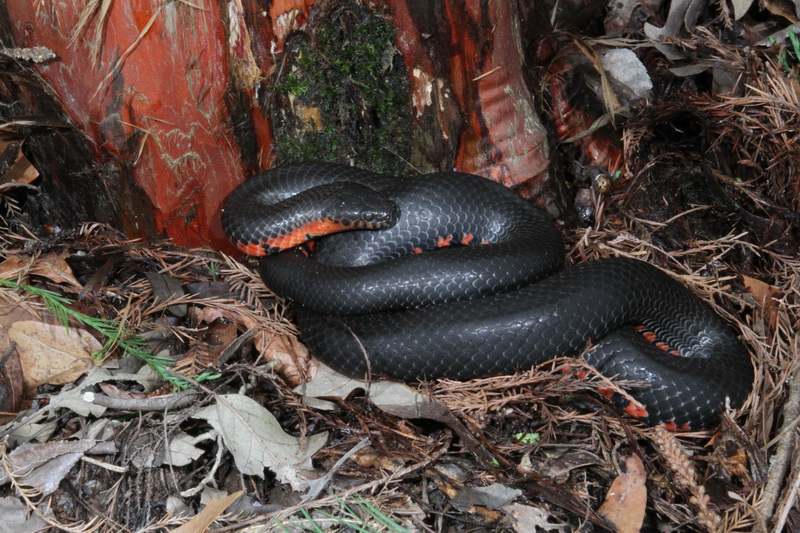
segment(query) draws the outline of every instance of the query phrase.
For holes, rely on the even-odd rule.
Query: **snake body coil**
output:
[[[259,272],[268,287],[300,304],[295,315],[304,341],[314,355],[336,370],[352,376],[382,375],[405,381],[440,378],[467,379],[524,370],[560,355],[577,356],[591,343],[597,344],[584,358],[607,376],[647,383],[629,392],[636,402],[614,398],[630,414],[649,424],[666,423],[671,429],[697,429],[715,423],[727,396],[732,407],[741,406],[750,390],[753,373],[748,353],[728,324],[672,277],[644,262],[621,258],[589,262],[561,271],[564,244],[544,213],[506,188],[477,176],[453,172],[398,179],[338,165],[308,164],[275,168],[244,183],[226,200],[222,218],[225,231],[240,249],[253,255],[273,255],[260,261]],[[295,250],[276,252],[326,232],[351,229],[355,226],[374,229],[339,233],[321,239],[311,257]],[[630,326],[642,326],[671,350],[664,351]],[[481,244],[477,246],[453,246],[449,244]]]

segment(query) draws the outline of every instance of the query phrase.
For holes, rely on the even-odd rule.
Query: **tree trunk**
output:
[[[233,252],[221,231],[218,213],[224,197],[241,181],[273,164],[309,160],[336,161],[390,173],[403,174],[451,169],[481,174],[559,209],[564,205],[548,179],[548,144],[524,70],[531,37],[521,40],[521,21],[531,21],[530,7],[517,2],[391,0],[386,2],[346,0],[313,0],[198,2],[143,0],[130,2],[88,2],[82,11],[67,3],[7,0],[2,29],[6,47],[47,47],[58,57],[31,67],[9,62],[1,79],[8,106],[5,119],[31,114],[45,127],[15,126],[14,133],[25,138],[25,151],[42,174],[40,196],[30,199],[42,220],[70,226],[90,219],[112,223],[132,237],[155,238],[162,235],[186,246],[211,246]]]

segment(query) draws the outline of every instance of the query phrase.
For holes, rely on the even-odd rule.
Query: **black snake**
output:
[[[546,215],[509,189],[477,176],[450,171],[411,178],[392,178],[349,167],[325,164],[304,164],[274,168],[242,184],[226,200],[222,216],[225,232],[243,252],[270,256],[262,259],[258,270],[268,287],[297,303],[296,318],[303,340],[314,355],[336,370],[352,376],[379,375],[406,381],[441,378],[465,379],[524,370],[557,356],[577,356],[591,343],[597,344],[584,358],[606,376],[647,383],[629,391],[638,404],[616,396],[615,400],[630,414],[649,424],[663,423],[675,430],[698,429],[715,423],[727,396],[732,407],[741,406],[752,386],[753,372],[748,353],[730,326],[675,279],[646,262],[623,258],[587,262],[562,271],[563,242]],[[371,230],[341,232],[319,240],[311,256],[291,247],[328,232],[364,226]],[[660,340],[659,344],[647,341],[634,325]]]

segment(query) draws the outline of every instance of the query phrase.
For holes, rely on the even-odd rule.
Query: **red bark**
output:
[[[448,16],[453,28],[452,39],[456,53],[451,57],[453,84],[461,108],[467,113],[469,126],[463,132],[457,158],[457,167],[465,171],[487,176],[509,187],[540,177],[546,172],[548,164],[546,133],[538,118],[530,91],[525,84],[522,71],[523,60],[519,35],[519,20],[513,2],[490,2],[485,5],[477,1],[469,2],[466,12],[461,8],[462,2],[450,1],[447,5]]]
[[[79,28],[80,13],[66,3],[46,3],[49,12],[30,0],[6,0],[13,34],[19,46],[44,46],[56,52],[58,59],[35,68],[53,88],[67,113],[90,140],[95,161],[114,164],[135,187],[113,187],[120,214],[119,226],[131,236],[152,237],[158,232],[186,246],[213,246],[232,252],[221,232],[218,213],[223,199],[236,184],[274,162],[273,127],[264,97],[276,72],[282,68],[284,45],[292,32],[303,31],[322,9],[314,0],[277,0],[267,6],[254,0],[204,1],[193,3],[140,0],[112,3],[108,13],[93,13],[89,24]],[[546,187],[548,161],[547,142],[523,76],[523,61],[515,3],[447,0],[438,11],[435,3],[394,0],[368,7],[391,18],[397,30],[395,42],[407,69],[414,142],[408,157],[421,169],[457,169],[484,175],[511,187],[527,181],[526,192],[537,197]],[[90,39],[100,31],[98,54],[93,55]],[[147,203],[133,197],[144,193]]]
[[[172,238],[176,243],[194,246],[227,244],[218,225],[218,213],[223,198],[243,177],[246,171],[227,113],[226,94],[231,85],[245,84],[247,77],[271,66],[269,62],[254,66],[244,13],[232,7],[222,14],[214,2],[204,2],[202,11],[180,2],[162,4],[145,0],[114,3],[103,21],[96,12],[90,25],[77,35],[80,14],[67,4],[49,3],[50,12],[38,12],[36,3],[21,0],[7,3],[15,35],[20,46],[44,46],[54,51],[59,59],[38,67],[39,74],[53,86],[70,118],[90,138],[96,161],[116,160],[147,197],[153,209],[149,210],[133,199],[116,197],[121,207],[121,227],[131,236],[151,236],[151,228]],[[253,130],[269,154],[269,125],[253,105],[252,114]],[[99,53],[93,58],[89,36],[103,28]]]
[[[582,53],[573,47],[566,47],[551,64],[547,72],[547,88],[556,136],[560,142],[569,142],[581,152],[583,161],[599,168],[611,175],[622,168],[623,151],[619,137],[610,126],[601,127],[588,135],[584,134],[605,111],[599,99],[583,84],[575,82],[575,78],[592,75],[594,68]]]

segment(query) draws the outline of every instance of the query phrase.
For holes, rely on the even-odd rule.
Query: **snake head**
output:
[[[354,229],[384,229],[393,226],[399,217],[399,209],[393,201],[383,194],[368,187],[352,183],[338,183],[330,185],[339,186],[331,197],[327,213],[330,218],[341,220],[343,225],[350,226]]]

